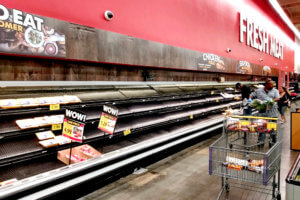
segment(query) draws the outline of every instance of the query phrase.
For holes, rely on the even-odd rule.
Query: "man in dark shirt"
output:
[[[236,85],[236,89],[237,89],[241,90],[242,98],[242,100],[246,99],[244,98],[249,99],[249,97],[251,93],[251,92],[250,88],[246,85],[242,85],[241,83],[237,83]]]
[[[243,111],[244,109],[243,114],[246,115],[251,115],[252,113],[252,109],[249,105],[248,99],[249,99],[251,92],[250,88],[246,85],[242,85],[241,83],[236,83],[236,89],[237,89],[241,90],[241,94],[242,96],[240,100],[244,101],[243,102]]]

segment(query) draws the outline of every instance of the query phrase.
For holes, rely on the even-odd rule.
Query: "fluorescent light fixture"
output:
[[[293,32],[298,39],[300,39],[300,34],[296,27],[294,25],[285,13],[277,1],[278,0],[269,0],[269,2],[274,9],[281,18],[286,24]]]

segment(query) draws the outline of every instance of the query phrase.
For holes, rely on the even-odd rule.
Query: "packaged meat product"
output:
[[[18,101],[14,99],[7,99],[5,100],[0,100],[0,104],[1,108],[7,109],[8,108],[16,108],[20,107],[20,105]]]
[[[69,103],[77,103],[82,101],[76,96],[66,95],[64,95],[64,96],[65,100]]]
[[[71,139],[68,138],[63,136],[56,136],[55,139],[59,144],[59,145],[63,145],[66,144],[71,143]]]
[[[46,105],[57,104],[58,102],[56,98],[54,97],[46,97],[45,100],[46,104],[45,102]]]
[[[45,148],[53,147],[58,145],[60,144],[56,141],[58,140],[52,139],[47,139],[49,140],[44,140],[39,142],[39,144],[43,146]]]
[[[55,136],[52,131],[42,131],[44,132],[39,132],[35,133],[38,139],[41,140],[51,139],[55,138]]]
[[[49,125],[49,121],[48,118],[50,117],[46,116],[43,116],[45,117],[39,117],[33,118],[33,119],[38,127],[41,126]]]
[[[47,105],[47,98],[46,97],[42,97],[40,98],[36,98],[36,101],[38,105]]]
[[[37,99],[31,98],[21,98],[23,99],[18,99],[19,104],[23,107],[27,107],[34,106],[38,105],[38,104],[36,100]]]
[[[71,157],[71,162],[74,163],[82,161],[85,161],[87,159],[80,157],[80,156],[76,154],[72,154]],[[70,158],[68,154],[65,155],[65,156],[68,160]]]
[[[58,124],[63,123],[64,115],[53,115],[51,116],[46,116],[33,118],[27,119],[17,120],[16,122],[18,126],[22,129],[31,128],[37,127],[50,125],[53,124]]]
[[[233,98],[234,96],[234,95],[226,93],[220,93],[220,95],[224,98]]]
[[[83,145],[79,150],[84,154],[90,157],[95,157],[96,155],[92,150],[90,146],[86,145]]]
[[[48,117],[50,118],[47,120],[49,120],[49,124],[58,124],[63,123],[64,117],[64,115],[53,115]]]
[[[14,183],[18,181],[16,178],[12,178],[14,179],[5,180],[7,181],[0,182],[0,186],[3,186],[8,185]]]
[[[69,102],[64,98],[66,97],[63,96],[55,96],[57,97],[52,97],[56,99],[57,104],[64,104]]]
[[[76,151],[77,150],[80,152],[78,153],[82,155],[82,157],[86,157],[88,159],[93,158],[99,155],[102,155],[102,153],[101,153],[92,147],[92,146],[86,144],[81,146],[76,147]]]
[[[25,119],[23,120],[16,120],[16,123],[20,129],[23,129],[32,128],[37,126],[36,122],[32,119]]]

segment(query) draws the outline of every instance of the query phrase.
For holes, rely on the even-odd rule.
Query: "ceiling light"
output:
[[[281,18],[286,24],[293,32],[298,38],[299,40],[300,38],[300,34],[299,32],[291,21],[285,13],[277,1],[278,0],[269,0],[269,2],[274,9]]]

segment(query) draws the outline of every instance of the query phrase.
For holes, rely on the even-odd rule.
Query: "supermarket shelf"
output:
[[[37,179],[42,180],[41,185],[56,181],[65,181],[69,178],[89,171],[100,166],[108,166],[129,156],[134,156],[162,145],[187,136],[196,131],[205,129],[216,128],[222,121],[220,113],[229,106],[233,108],[240,107],[241,102],[234,101],[233,98],[222,98],[220,93],[225,91],[225,87],[233,87],[235,83],[225,84],[184,83],[166,84],[153,83],[139,84],[135,83],[129,84],[112,84],[110,81],[110,85],[96,85],[90,88],[86,85],[64,86],[51,86],[41,93],[42,87],[33,85],[28,88],[16,87],[11,85],[4,88],[9,94],[0,93],[0,98],[7,97],[17,91],[16,99],[20,94],[23,98],[27,95],[39,96],[43,94],[51,96],[55,93],[50,91],[57,87],[56,94],[62,95],[66,94],[78,96],[83,102],[75,104],[62,104],[60,111],[49,111],[49,107],[26,108],[7,110],[0,110],[0,117],[3,121],[0,125],[0,170],[6,179],[15,177],[22,180],[17,182],[17,188],[14,184],[7,188],[7,193],[3,193],[0,187],[0,199],[6,195],[13,195],[18,194],[25,190],[18,188],[18,184],[22,182],[27,188],[33,189],[31,184]],[[87,122],[85,128],[85,136],[82,143],[72,143],[72,148],[87,143],[105,155],[100,157],[72,165],[72,167],[62,167],[62,163],[56,159],[58,151],[70,148],[71,144],[67,144],[48,148],[41,147],[34,133],[42,131],[50,130],[51,126],[22,130],[17,127],[15,121],[21,118],[23,119],[55,114],[63,114],[65,108],[76,109],[87,114]],[[119,108],[118,122],[113,136],[104,133],[97,128],[102,107],[106,104],[111,104]],[[130,135],[125,136],[124,131],[130,129]],[[54,131],[55,135],[60,135],[62,131]],[[8,193],[12,187],[15,193]],[[226,93],[237,93],[232,90]],[[54,180],[56,174],[60,176]],[[48,180],[44,180],[44,176],[48,177]],[[145,139],[149,142],[144,143]]]
[[[159,85],[169,86],[186,85],[199,85],[207,87],[208,86],[227,86],[234,85],[237,83],[235,82],[226,82],[222,83],[212,82],[174,82],[175,81],[169,82],[139,82],[133,81],[135,82],[125,81],[126,82],[119,81],[115,82],[111,81],[37,81],[1,81],[0,86],[2,88],[10,88],[8,87],[17,88],[22,88],[19,86],[26,87],[32,87],[30,88],[37,87],[64,87],[71,86],[69,87],[89,86],[87,87],[94,86],[98,86],[102,87],[107,86],[133,86],[148,85],[152,86]],[[243,84],[251,85],[264,83],[262,82],[240,82]]]
[[[72,167],[67,166],[40,174],[29,178],[26,178],[17,182],[12,185],[14,187],[6,186],[0,188],[0,199],[8,198],[21,197],[22,193],[25,194],[27,190],[34,191],[35,187],[39,190],[44,187],[48,188],[54,181],[56,185],[60,179],[61,183],[67,181],[67,177],[71,177],[76,173],[76,177],[81,174],[82,175],[89,171],[89,173],[93,173],[94,169],[99,169],[100,165],[103,170],[103,167],[112,168],[116,164],[120,163],[127,159],[142,155],[146,152],[152,152],[147,156],[154,155],[153,152],[154,149],[158,150],[156,153],[167,149],[173,147],[174,144],[179,145],[184,142],[188,141],[207,133],[220,128],[222,125],[223,117],[219,116],[215,116],[210,118],[187,125],[183,125],[180,127],[175,127],[172,129],[163,130],[165,134],[140,142],[136,144],[130,143],[121,148],[118,147],[112,151],[100,156],[84,162],[73,164]],[[156,149],[164,146],[164,148]],[[140,159],[135,159],[133,160],[137,161]]]
[[[128,117],[148,115],[152,115],[157,113],[161,114],[169,112],[177,111],[199,106],[216,104],[218,100],[218,104],[233,101],[231,97],[226,99],[220,96],[218,97],[212,97],[196,99],[190,99],[185,101],[181,100],[158,101],[149,103],[145,102],[137,104],[127,104],[118,106],[119,110],[119,114],[118,118],[120,119]],[[17,120],[21,118],[14,119],[11,115],[9,119],[3,120],[0,126],[1,133],[0,134],[0,139],[3,138],[17,137],[26,134],[32,134],[37,132],[42,131],[50,130],[50,126],[46,127],[23,130],[18,127],[15,122]],[[99,120],[100,115],[102,110],[102,105],[97,104],[97,107],[88,107],[76,108],[86,114],[87,114],[87,123],[94,123]],[[63,111],[59,112],[55,112],[52,114],[63,114]],[[48,112],[44,114],[49,114]]]
[[[234,102],[236,103],[224,104],[207,108],[194,108],[182,111],[179,111],[157,116],[155,115],[140,117],[137,119],[129,119],[125,121],[120,121],[115,129],[115,133],[113,137],[119,137],[123,136],[123,131],[130,129],[132,134],[155,128],[180,122],[190,120],[190,116],[193,115],[193,118],[198,118],[205,115],[210,115],[216,113],[222,112],[224,110],[230,105],[233,107],[240,105],[240,102]],[[29,159],[32,159],[56,152],[63,149],[70,148],[68,144],[50,148],[45,149],[40,146],[35,136],[32,134],[25,138],[13,139],[8,141],[6,140],[0,143],[0,167],[13,163],[22,162]],[[105,140],[110,137],[101,131],[97,129],[97,123],[86,125],[85,130],[85,138],[82,143],[85,144],[101,140]],[[73,145],[77,146],[80,144],[75,144]]]
[[[41,113],[62,113],[64,109],[69,108],[69,109],[73,108],[74,109],[89,108],[106,104],[111,103],[109,104],[119,105],[141,103],[147,103],[147,102],[151,103],[159,102],[170,101],[170,99],[175,100],[184,100],[203,97],[219,96],[222,91],[214,91],[214,94],[211,94],[211,91],[200,91],[195,94],[195,93],[190,94],[186,92],[180,95],[176,94],[169,94],[159,95],[156,91],[154,96],[147,96],[143,97],[145,91],[137,91],[133,92],[135,96],[129,94],[125,97],[122,91],[113,92],[112,91],[104,93],[97,92],[96,93],[90,92],[86,92],[82,94],[71,94],[78,96],[82,101],[81,103],[63,104],[60,105],[62,111],[50,111],[48,106],[27,107],[23,107],[11,109],[0,109],[0,117],[27,115]],[[120,100],[115,93],[119,93],[119,96],[124,96]],[[37,96],[40,97],[44,95],[42,94]],[[233,93],[232,91],[228,91],[228,93]],[[106,99],[100,99],[105,98]]]

